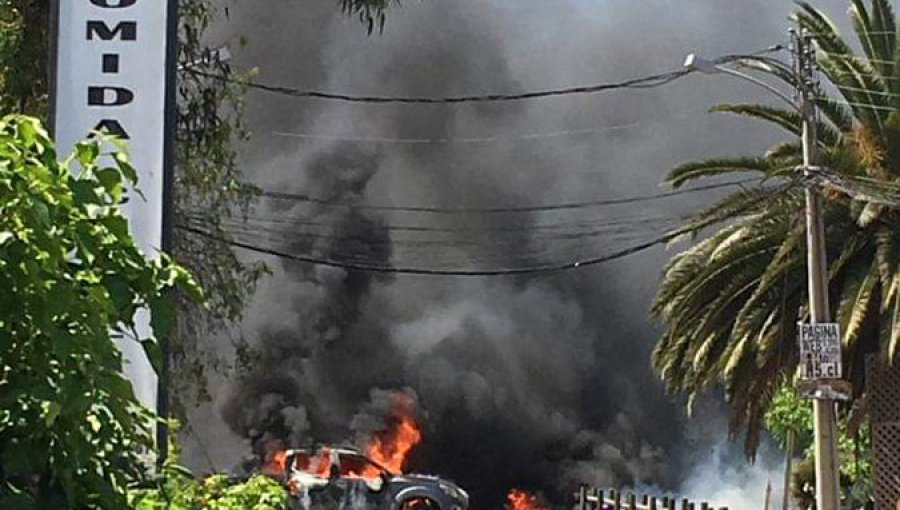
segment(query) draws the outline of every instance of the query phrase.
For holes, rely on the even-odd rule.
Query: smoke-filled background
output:
[[[473,495],[473,508],[499,508],[509,487],[539,490],[558,503],[575,484],[650,486],[685,493],[739,509],[760,505],[774,452],[750,472],[727,444],[721,407],[707,402],[688,420],[677,397],[667,397],[650,368],[649,355],[660,331],[646,315],[668,252],[659,247],[619,261],[562,273],[492,278],[439,277],[360,273],[264,257],[274,274],[265,278],[239,332],[253,347],[253,362],[225,376],[212,374],[212,402],[192,411],[185,456],[199,470],[231,468],[266,436],[294,444],[311,441],[345,441],[368,431],[390,407],[389,390],[405,390],[415,399],[425,438],[410,459],[410,470],[440,473],[458,482]],[[765,93],[732,78],[697,75],[652,90],[631,90],[521,102],[448,105],[370,105],[294,99],[250,91],[246,103],[254,137],[243,153],[246,179],[267,189],[356,204],[431,205],[441,207],[498,207],[589,200],[656,193],[669,167],[688,159],[759,152],[782,135],[755,122],[703,112],[716,102],[766,100]],[[369,36],[356,20],[341,15],[334,0],[231,0],[231,18],[216,28],[213,45],[245,35],[250,43],[232,61],[239,68],[259,67],[259,82],[357,94],[435,96],[524,91],[618,80],[677,69],[690,51],[707,56],[754,52],[785,40],[792,3],[781,0],[408,0],[390,10],[383,34]],[[666,222],[714,199],[714,193],[690,197],[557,213],[489,214],[465,217],[319,205],[293,200],[265,200],[237,232],[257,244],[339,260],[362,259],[382,265],[477,267],[572,261],[610,253],[660,234]],[[622,219],[643,221],[575,241],[547,234],[551,224],[605,225]],[[357,139],[464,139],[502,137],[491,143],[406,143]],[[535,139],[521,135],[603,127],[625,126]],[[817,2],[840,19],[846,7],[840,0]],[[227,355],[231,332],[209,341]],[[396,225],[432,228],[426,236]]]

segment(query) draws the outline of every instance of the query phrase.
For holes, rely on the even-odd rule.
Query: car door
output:
[[[346,497],[345,502],[349,508],[374,508],[379,509],[388,508],[390,497],[387,487],[387,479],[382,469],[360,454],[342,452],[339,457],[340,461],[340,471],[341,479],[346,482]]]

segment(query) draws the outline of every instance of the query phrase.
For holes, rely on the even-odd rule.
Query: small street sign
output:
[[[802,380],[840,379],[842,376],[841,347],[840,329],[838,323],[799,323],[800,363],[800,375]]]

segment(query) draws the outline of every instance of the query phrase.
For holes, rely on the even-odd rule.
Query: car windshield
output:
[[[291,461],[291,469],[295,471],[301,471],[310,474],[323,477],[327,477],[329,472],[330,464],[328,450],[324,450],[315,455],[308,452],[301,451],[294,454]]]
[[[340,460],[341,476],[349,478],[365,478],[369,479],[378,478],[382,471],[373,463],[363,456],[351,454],[342,454]]]

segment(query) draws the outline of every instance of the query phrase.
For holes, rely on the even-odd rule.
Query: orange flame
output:
[[[323,448],[316,457],[312,461],[315,472],[318,476],[325,478],[330,477],[331,463],[331,450],[327,448]]]
[[[539,501],[537,497],[525,491],[518,489],[512,489],[507,495],[507,510],[548,510],[548,507]]]
[[[282,475],[285,471],[286,465],[286,452],[283,443],[277,440],[268,439],[265,444],[265,452],[263,458],[262,472],[267,475],[276,476]]]
[[[270,463],[270,467],[277,469],[278,472],[284,472],[286,464],[286,451],[281,450],[275,452],[272,456]]]
[[[402,473],[409,453],[422,440],[422,435],[418,425],[413,416],[413,402],[406,394],[398,393],[394,397],[393,418],[393,424],[384,432],[373,437],[366,448],[367,455],[373,460],[384,467],[393,474]],[[378,473],[368,468],[362,477],[377,477]]]

